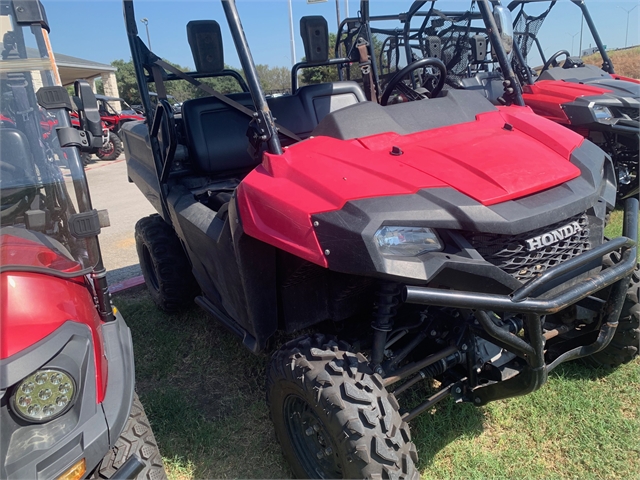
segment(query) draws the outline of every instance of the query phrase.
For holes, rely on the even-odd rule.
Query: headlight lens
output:
[[[436,234],[432,229],[424,227],[384,226],[375,233],[374,238],[379,251],[384,255],[392,255],[408,257],[415,256],[428,252],[442,250],[443,246]]]
[[[613,115],[610,109],[606,107],[597,105],[593,105],[595,106],[591,107],[593,112],[596,119],[601,120],[609,120],[613,119]]]
[[[16,389],[12,397],[12,405],[16,414],[27,421],[36,422],[45,422],[58,417],[67,411],[73,403],[76,392],[75,382],[71,376],[63,371],[55,369],[44,369],[37,371],[23,380]]]

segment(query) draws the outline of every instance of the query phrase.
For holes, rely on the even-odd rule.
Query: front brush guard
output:
[[[591,355],[605,348],[614,336],[630,279],[637,262],[638,210],[638,198],[626,199],[624,214],[623,235],[548,270],[509,295],[500,295],[453,291],[424,287],[406,286],[406,303],[458,308],[475,309],[477,319],[486,332],[499,344],[526,360],[528,367],[510,380],[477,387],[473,390],[473,402],[477,405],[484,405],[490,401],[522,395],[535,391],[545,383],[549,372],[563,362]],[[606,307],[605,317],[597,339],[593,344],[577,347],[562,354],[549,364],[545,364],[544,353],[545,340],[542,332],[540,319],[541,315],[553,314],[613,284]],[[534,296],[551,282],[572,270],[576,269],[618,250],[622,256],[615,265],[581,281],[572,286],[567,286],[550,298],[539,299]],[[487,311],[501,311],[525,314],[524,328],[528,336],[529,342],[497,326],[487,315]]]

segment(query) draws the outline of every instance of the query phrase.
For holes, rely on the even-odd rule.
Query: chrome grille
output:
[[[566,261],[590,249],[588,219],[585,213],[542,228],[514,236],[490,234],[473,232],[463,232],[464,236],[481,255],[486,260],[519,280],[525,280],[535,277],[550,268]],[[528,250],[526,240],[533,238],[564,226],[575,221],[583,228],[571,236],[551,245],[542,247],[533,251]]]

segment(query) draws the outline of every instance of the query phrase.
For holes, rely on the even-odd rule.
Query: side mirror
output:
[[[511,61],[513,54],[513,45],[514,39],[513,20],[512,15],[509,9],[500,5],[496,5],[493,12],[503,47],[509,61]]]
[[[74,84],[75,95],[79,98],[80,102],[76,102],[81,128],[89,132],[95,138],[102,138],[102,123],[97,104],[96,98],[87,81],[83,80],[76,80]]]

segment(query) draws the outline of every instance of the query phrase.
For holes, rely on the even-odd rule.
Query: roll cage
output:
[[[524,60],[526,59],[534,44],[543,62],[546,63],[546,58],[542,47],[537,36],[537,34],[544,20],[556,4],[558,0],[514,0],[509,3],[507,8],[513,12],[517,12],[514,19],[515,40]],[[584,0],[568,0],[579,8],[594,40],[603,61],[602,69],[609,74],[615,74],[614,67],[609,57]],[[548,9],[541,14],[534,17],[528,15],[525,11],[525,6],[532,3],[545,3],[549,4]],[[533,80],[528,75],[528,83],[533,83]],[[522,66],[527,68],[526,64]]]
[[[407,12],[393,15],[370,16],[369,11],[369,1],[362,0],[360,10],[360,17],[344,19],[339,26],[336,47],[336,57],[343,48],[349,53],[353,48],[354,39],[365,33],[369,39],[378,34],[386,36],[378,52],[375,51],[375,42],[371,41],[372,66],[378,85],[392,76],[402,62],[409,64],[418,59],[430,56],[443,60],[447,68],[448,76],[464,77],[470,74],[471,65],[466,55],[472,53],[472,47],[461,48],[462,44],[468,45],[470,36],[486,34],[489,38],[495,60],[477,61],[476,65],[486,64],[498,62],[503,76],[508,83],[505,87],[512,98],[512,104],[524,105],[520,84],[514,72],[510,61],[498,34],[498,28],[489,3],[500,5],[498,0],[472,0],[470,9],[466,11],[442,11],[435,8],[437,0],[417,0],[413,2]],[[374,28],[371,23],[397,21],[402,25],[396,28]],[[339,68],[340,80],[350,73],[343,68]],[[483,22],[482,26],[471,25],[476,19]],[[435,38],[436,42],[435,46],[429,42]],[[445,41],[440,41],[442,36],[448,37]],[[447,50],[450,56],[443,59]],[[478,11],[472,9],[477,5]]]

